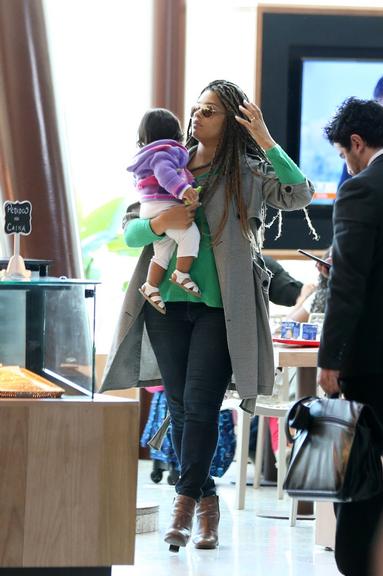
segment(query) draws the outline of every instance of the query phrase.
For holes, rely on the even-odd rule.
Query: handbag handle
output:
[[[289,443],[293,443],[297,435],[292,436],[290,430],[292,428],[299,430],[306,430],[309,428],[310,420],[310,407],[306,402],[317,400],[317,397],[309,396],[298,399],[294,404],[293,404],[286,415],[285,422],[285,431],[286,437]]]

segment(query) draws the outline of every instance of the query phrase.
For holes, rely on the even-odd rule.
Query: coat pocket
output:
[[[264,268],[254,259],[253,262],[253,267],[254,283],[256,295],[256,300],[257,306],[260,306],[263,301],[263,307],[266,312],[267,318],[269,314],[269,290],[271,277],[268,271]]]

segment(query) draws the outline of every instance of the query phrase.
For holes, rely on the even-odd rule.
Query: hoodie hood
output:
[[[153,157],[157,152],[166,151],[172,151],[171,153],[177,156],[180,166],[186,167],[189,158],[189,154],[187,149],[183,145],[176,141],[171,139],[164,139],[160,140],[157,140],[143,147],[139,151],[134,157],[131,164],[127,167],[127,171],[131,172],[140,173],[150,170],[150,163]]]

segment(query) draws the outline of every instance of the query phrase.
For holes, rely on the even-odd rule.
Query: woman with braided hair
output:
[[[137,385],[140,379],[158,378],[159,374],[152,370],[145,337],[147,332],[164,385],[171,419],[173,445],[180,465],[180,477],[177,483],[170,528],[166,531],[165,540],[173,551],[186,545],[191,535],[193,519],[196,513],[197,527],[193,542],[197,548],[211,549],[218,545],[219,508],[215,485],[209,471],[217,444],[219,411],[227,388],[233,376],[244,408],[252,410],[257,394],[271,394],[274,380],[273,352],[267,312],[269,276],[260,252],[266,205],[282,210],[293,210],[305,207],[312,198],[313,188],[299,169],[271,137],[258,107],[250,102],[239,87],[225,80],[217,80],[205,87],[191,111],[187,134],[190,157],[188,168],[201,188],[200,203],[176,206],[149,220],[138,218],[137,207],[129,207],[124,228],[125,241],[131,246],[145,246],[129,286],[116,337],[105,373],[103,389],[124,388]],[[137,297],[137,290],[144,280],[152,253],[151,243],[161,238],[167,228],[187,228],[195,220],[201,235],[199,253],[190,270],[201,290],[202,299],[184,292],[168,280],[176,264],[174,255],[160,287],[160,292],[168,310],[165,317]]]

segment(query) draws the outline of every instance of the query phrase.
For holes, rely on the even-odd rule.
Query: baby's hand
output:
[[[184,192],[182,196],[182,199],[186,205],[192,204],[198,201],[198,191],[192,187],[188,187]]]

